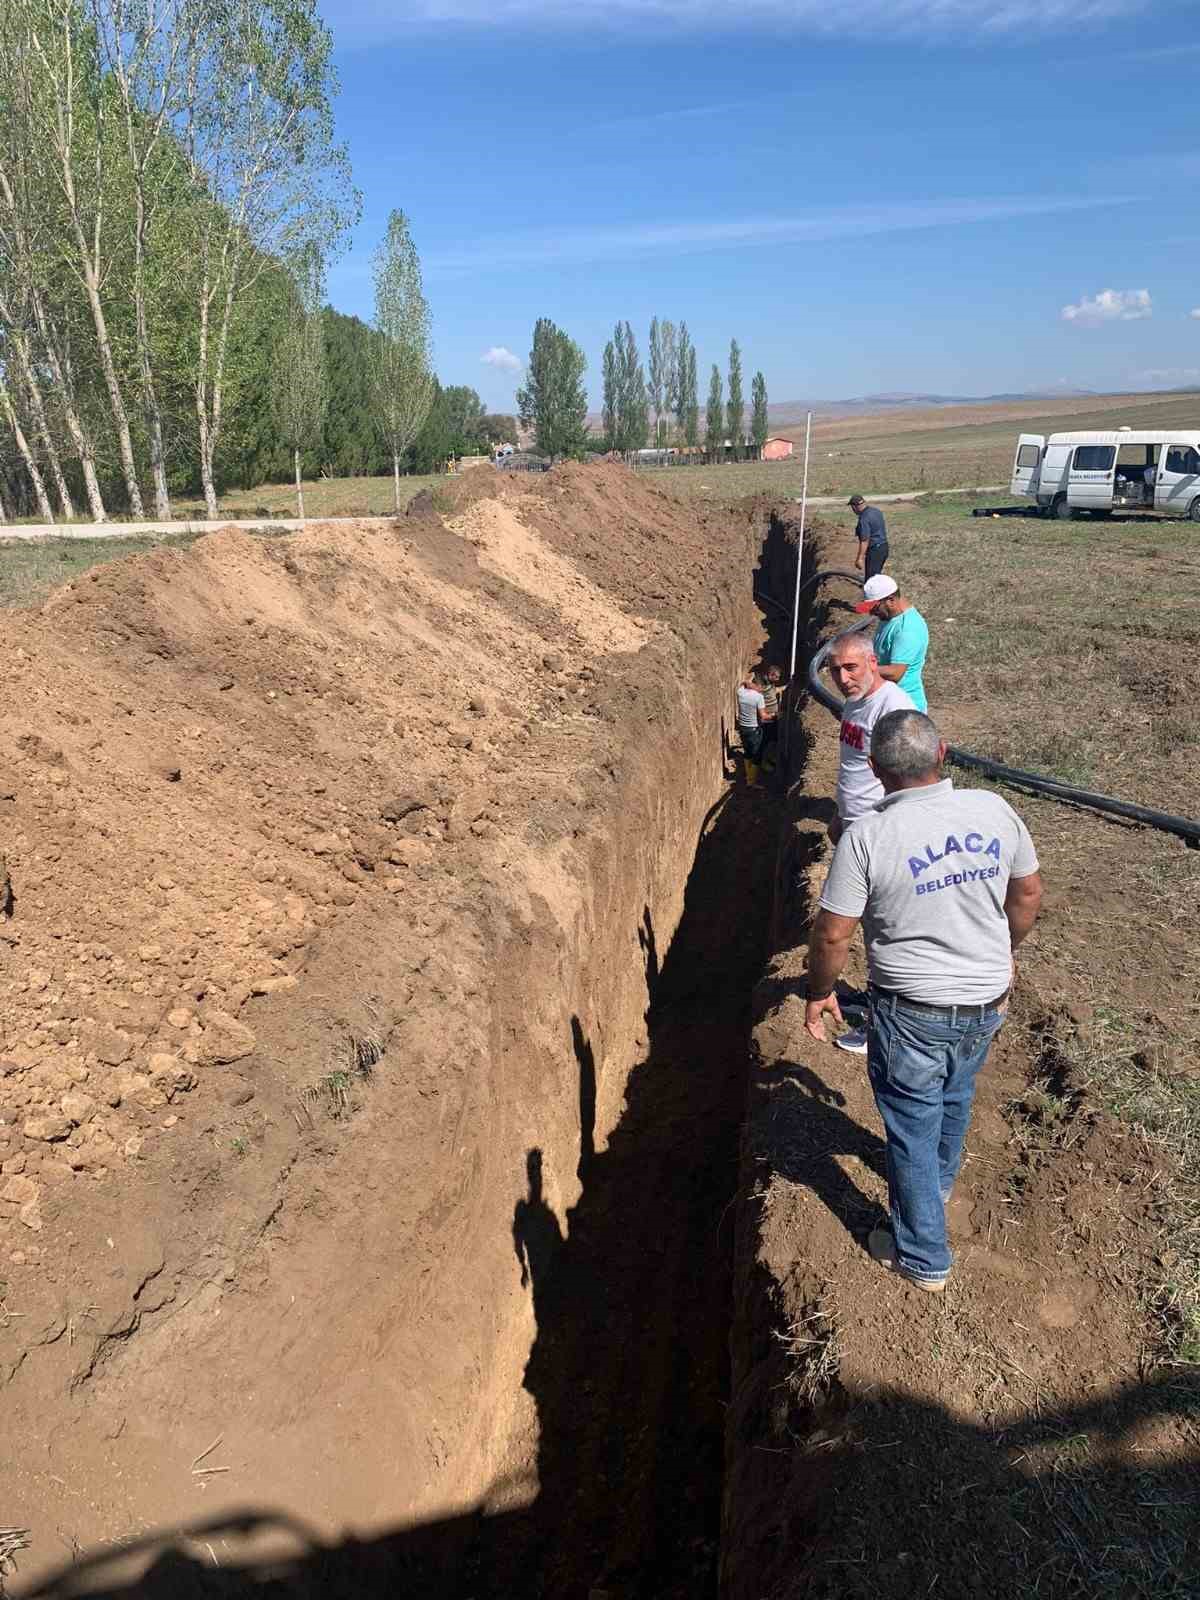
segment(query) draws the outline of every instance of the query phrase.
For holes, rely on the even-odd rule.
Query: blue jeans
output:
[[[737,729],[746,759],[751,762],[759,762],[761,758],[763,741],[763,730],[761,726],[750,728],[739,725]]]
[[[1005,1013],[993,1007],[961,1006],[930,1012],[907,1005],[903,999],[871,988],[868,1022],[868,1072],[887,1138],[886,1156],[891,1222],[899,1265],[908,1275],[932,1282],[946,1279],[953,1259],[947,1241],[945,1206],[958,1173],[974,1095],[976,1077],[1003,1022]]]
[[[864,561],[864,581],[881,573],[889,554],[889,545],[886,542],[867,546]]]

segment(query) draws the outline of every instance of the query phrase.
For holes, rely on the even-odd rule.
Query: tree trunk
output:
[[[298,511],[298,516],[302,521],[305,516],[303,493],[300,464],[300,453],[299,448],[294,448],[294,461],[295,481]]]
[[[166,473],[161,414],[153,384],[153,379],[146,350],[141,350],[142,364],[142,380],[145,392],[146,420],[149,440],[150,460],[154,486],[155,516],[161,520],[168,520],[172,517]]]
[[[18,351],[19,363],[24,369],[23,375],[34,427],[48,463],[63,519],[70,520],[74,518],[75,512],[69,489],[62,470],[58,449],[48,426],[42,394],[22,339],[20,348],[14,338],[14,348]]]
[[[197,382],[196,391],[200,468],[207,518],[216,519],[219,513],[213,474],[214,449],[209,422],[205,382],[202,376]]]
[[[144,518],[144,506],[138,481],[129,425],[112,354],[111,343],[94,273],[88,265],[85,269],[85,284],[98,344],[102,370],[116,430],[123,474],[131,512],[136,519]]]
[[[34,312],[42,347],[53,379],[56,396],[82,472],[92,519],[97,522],[106,522],[107,516],[95,467],[94,447],[75,407],[71,383],[62,363],[39,296],[34,298]]]
[[[33,488],[39,511],[44,522],[53,524],[55,520],[44,482],[6,388],[0,387],[0,403],[7,418]]]
[[[396,516],[401,515],[400,484],[400,457],[398,451],[393,450],[394,501],[394,508]]]

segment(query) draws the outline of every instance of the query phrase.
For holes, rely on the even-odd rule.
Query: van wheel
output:
[[[1188,515],[1192,521],[1200,522],[1200,496],[1198,496],[1192,502],[1189,508]]]
[[[1058,520],[1074,520],[1075,510],[1069,503],[1065,495],[1058,495],[1053,501],[1051,515]]]

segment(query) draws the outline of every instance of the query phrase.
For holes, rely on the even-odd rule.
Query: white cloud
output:
[[[504,346],[492,346],[481,357],[481,364],[512,372],[518,372],[522,366],[522,360]]]
[[[1152,316],[1152,302],[1150,292],[1145,289],[1118,290],[1104,289],[1093,297],[1085,297],[1077,304],[1064,306],[1061,311],[1062,320],[1088,326],[1095,326],[1110,322],[1141,320]]]
[[[327,0],[325,11],[341,43],[399,35],[415,26],[457,24],[497,31],[525,25],[539,28],[727,32],[735,25],[740,32],[752,28],[831,36],[849,34],[860,40],[867,35],[1002,35],[1080,27],[1147,11],[1152,0],[859,0],[855,6],[832,6],[825,0],[740,0],[735,21],[726,0]]]
[[[513,234],[476,237],[463,247],[429,255],[424,262],[427,271],[449,274],[541,265],[579,264],[665,254],[678,255],[765,245],[778,247],[843,237],[997,221],[1125,204],[1127,198],[1112,194],[1099,198],[1028,198],[875,205],[837,208],[796,216],[735,218],[673,222],[648,222],[532,230]]]

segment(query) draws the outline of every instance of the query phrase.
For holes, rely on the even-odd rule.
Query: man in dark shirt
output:
[[[880,509],[867,505],[862,494],[854,494],[848,504],[857,516],[856,535],[858,546],[854,567],[864,569],[864,581],[878,575],[883,569],[889,554],[888,538],[885,520]]]

